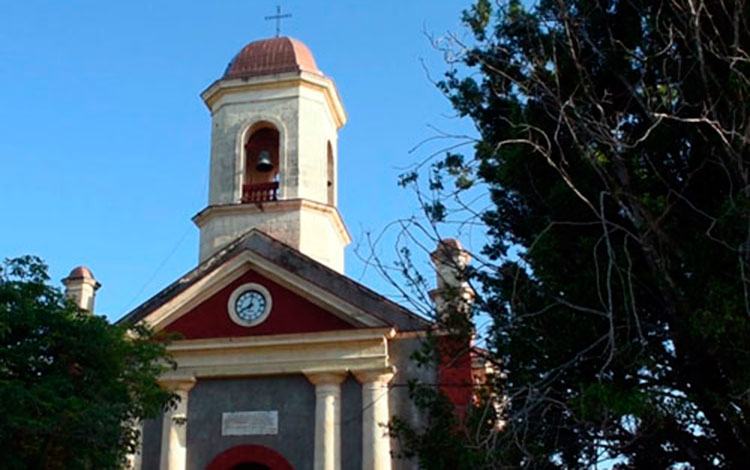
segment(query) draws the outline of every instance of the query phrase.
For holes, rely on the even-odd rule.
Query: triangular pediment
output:
[[[370,290],[261,232],[252,230],[236,240],[221,251],[125,316],[120,322],[146,322],[158,330],[177,331],[187,339],[277,334],[340,330],[356,328],[394,327],[402,331],[421,330],[429,327],[429,323]],[[271,311],[263,322],[253,326],[241,326],[231,319],[228,312],[229,298],[237,288],[248,283],[259,284],[267,289],[273,302]]]
[[[283,285],[274,281],[252,269],[248,269],[216,291],[206,299],[188,311],[164,326],[165,331],[178,333],[185,339],[200,339],[224,337],[234,337],[279,334],[305,333],[344,330],[362,327],[361,323],[345,315],[336,316],[329,311]],[[247,286],[259,286],[268,297],[269,309],[267,317],[257,324],[246,325],[233,320],[230,312],[233,308],[233,293],[253,288]]]

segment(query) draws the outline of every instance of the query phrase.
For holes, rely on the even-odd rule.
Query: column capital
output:
[[[396,371],[395,366],[383,367],[385,368],[370,369],[351,371],[360,384],[371,383],[388,384],[392,379]]]
[[[339,385],[346,379],[347,375],[347,371],[337,371],[335,372],[304,372],[305,375],[310,382],[314,385]]]
[[[196,378],[193,376],[186,376],[184,377],[171,377],[159,379],[159,383],[162,387],[174,392],[188,392],[194,387],[197,382]]]

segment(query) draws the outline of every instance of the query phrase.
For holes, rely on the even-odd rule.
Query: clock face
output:
[[[270,314],[272,307],[272,300],[270,292],[261,284],[249,282],[236,288],[229,297],[227,305],[228,314],[232,321],[241,326],[246,327],[253,327],[263,322]]]
[[[254,289],[250,289],[240,294],[235,301],[234,308],[237,316],[242,320],[249,323],[253,323],[262,317],[266,309],[266,297],[260,292]]]

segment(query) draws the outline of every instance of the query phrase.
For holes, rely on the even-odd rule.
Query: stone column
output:
[[[389,411],[389,405],[388,384],[393,376],[393,368],[383,368],[385,369],[358,371],[353,373],[361,384],[363,413],[362,418],[362,470],[391,470],[390,438],[387,427],[390,418]]]
[[[340,404],[340,385],[346,377],[346,372],[338,373],[309,373],[305,375],[315,386],[316,399],[315,412],[314,470],[341,470],[341,447]]]
[[[133,424],[132,423],[132,427],[138,434],[138,443],[136,449],[134,449],[134,452],[127,455],[127,470],[141,470],[142,462],[143,436],[143,422],[138,422]]]
[[[170,380],[161,382],[162,386],[173,391],[179,396],[180,400],[176,408],[165,412],[163,419],[160,466],[160,470],[186,470],[186,441],[188,398],[190,389],[195,385],[195,378],[188,379]]]

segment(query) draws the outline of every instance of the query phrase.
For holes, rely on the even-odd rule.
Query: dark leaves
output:
[[[105,319],[80,311],[66,299],[60,291],[47,285],[46,267],[37,257],[25,257],[6,261],[0,273],[0,447],[4,448],[3,469],[26,469],[121,468],[126,451],[135,447],[137,435],[128,424],[156,415],[176,398],[159,387],[156,380],[166,367],[166,343],[146,327],[139,326],[129,330],[125,327],[110,325]]]
[[[471,449],[485,443],[475,468],[587,469],[607,461],[620,468],[743,468],[750,453],[750,294],[750,241],[750,68],[746,50],[750,50],[750,4],[745,1],[542,1],[535,3],[478,1],[462,17],[476,42],[462,48],[463,63],[451,69],[439,85],[460,115],[472,118],[481,136],[472,158],[451,154],[431,168],[432,190],[443,190],[451,179],[457,190],[486,186],[491,204],[475,211],[487,229],[486,262],[470,279],[482,287],[476,308],[493,320],[488,341],[494,360],[508,369],[507,379],[496,383],[495,394],[509,396],[507,427],[495,435],[476,421],[475,434],[450,435]],[[445,219],[445,199],[425,203],[425,211],[434,223]],[[436,450],[416,434],[412,440],[419,455]],[[441,468],[439,462],[424,460],[425,468]]]

